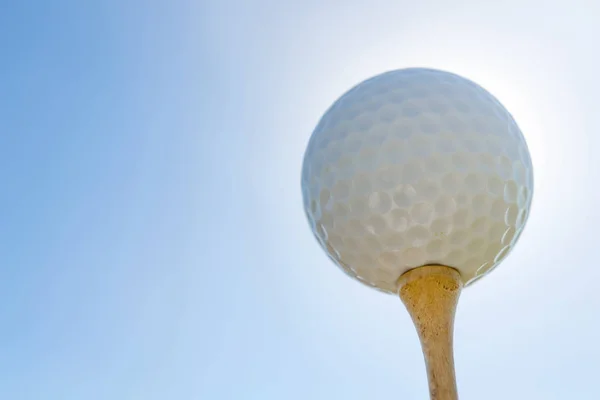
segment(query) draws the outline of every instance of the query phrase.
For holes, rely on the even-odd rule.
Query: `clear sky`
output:
[[[532,214],[518,246],[498,269],[462,294],[456,321],[456,361],[460,399],[597,399],[600,323],[600,268],[597,263],[599,204],[600,59],[598,49],[600,5],[594,1],[398,1],[152,0],[58,1],[22,0],[2,3],[0,18],[0,398],[15,400],[378,399],[426,399],[427,385],[421,350],[412,324],[399,299],[369,289],[345,276],[330,262],[311,235],[302,208],[299,176],[304,148],[320,116],[337,97],[359,81],[386,70],[417,66],[440,68],[466,76],[487,88],[513,113],[530,145],[536,183]]]

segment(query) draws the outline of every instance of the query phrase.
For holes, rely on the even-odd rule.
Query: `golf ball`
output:
[[[310,225],[318,241],[331,259],[349,275],[370,286],[389,293],[397,293],[397,280],[406,271],[423,265],[438,264],[457,268],[466,286],[489,272],[503,260],[515,245],[527,221],[533,194],[533,170],[527,144],[515,120],[496,98],[472,81],[448,72],[430,69],[410,68],[383,73],[359,84],[339,98],[321,118],[310,139],[305,153],[302,171],[302,190],[304,207]]]

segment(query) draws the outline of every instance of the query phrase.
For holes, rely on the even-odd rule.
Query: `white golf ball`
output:
[[[389,293],[397,293],[397,280],[406,271],[423,265],[438,264],[456,268],[467,285],[496,267],[513,248],[527,221],[533,193],[533,169],[526,142],[514,119],[498,100],[480,86],[455,74],[431,69],[411,68],[384,73],[362,82],[338,99],[324,115],[311,136],[305,155],[302,173],[302,189],[305,211],[316,238],[332,260],[351,276],[368,285]]]

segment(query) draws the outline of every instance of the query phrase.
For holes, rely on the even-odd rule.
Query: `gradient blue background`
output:
[[[0,23],[0,398],[13,400],[294,399],[424,399],[427,395],[426,375],[416,333],[400,301],[353,282],[332,265],[311,236],[300,204],[300,170],[304,147],[321,114],[343,92],[361,80],[386,70],[412,66],[441,68],[467,76],[493,92],[515,116],[527,138],[535,165],[536,187],[532,215],[519,244],[502,266],[463,294],[456,322],[456,365],[461,399],[597,399],[600,267],[596,264],[600,217],[598,209],[600,59],[597,50],[599,4],[587,0],[555,3],[539,1],[424,1],[370,0],[284,2],[275,0],[23,1],[2,2]]]

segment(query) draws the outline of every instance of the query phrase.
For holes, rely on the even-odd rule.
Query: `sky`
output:
[[[528,142],[534,164],[535,190],[530,218],[520,241],[502,265],[462,294],[456,317],[455,358],[460,399],[596,399],[600,296],[600,269],[596,264],[600,166],[598,105],[600,57],[596,54],[600,5],[592,1],[441,1],[365,0],[284,2],[272,0],[153,0],[57,1],[26,0],[3,3],[0,13],[0,371],[0,398],[19,400],[306,399],[427,398],[427,380],[417,335],[399,299],[370,289],[347,277],[327,258],[310,233],[302,207],[300,173],[304,148],[321,115],[337,97],[360,81],[384,71],[408,67],[432,67],[467,76],[493,93],[512,112]]]

